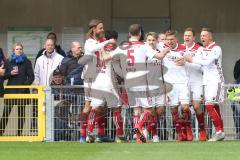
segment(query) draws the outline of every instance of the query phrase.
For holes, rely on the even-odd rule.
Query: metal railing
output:
[[[45,93],[43,90],[44,86],[5,86],[5,89],[24,90],[29,90],[31,93],[13,94],[5,94],[1,100],[0,111],[0,141],[43,141],[45,136]]]
[[[30,94],[6,94],[1,101],[0,112],[1,121],[0,124],[0,141],[79,141],[80,135],[80,114],[84,105],[84,95],[82,86],[74,86],[48,87],[44,88],[40,86],[8,86],[5,88],[27,88],[31,90]],[[240,105],[239,101],[233,100],[229,100],[228,96],[229,92],[226,92],[233,88],[240,87],[240,86],[231,84],[229,85],[225,85],[225,101],[220,105],[224,123],[224,131],[226,135],[226,140],[234,140],[240,138]],[[172,123],[172,118],[170,108],[167,107],[164,116],[161,117],[158,122],[158,134],[161,140],[176,140],[176,133]],[[132,117],[133,111],[127,106],[122,106],[122,115],[124,122],[124,132],[130,142],[133,138],[132,129]],[[108,109],[104,116],[105,118],[105,134],[113,138],[116,138],[116,131],[113,120],[113,113],[111,109]],[[205,124],[208,135],[210,138],[214,132],[214,127],[212,127],[212,123],[206,111],[205,112]],[[198,140],[199,136],[198,125],[193,108],[192,111],[192,123],[194,135],[194,140]],[[31,91],[34,89],[38,89],[38,93]],[[202,107],[204,111],[203,104]]]

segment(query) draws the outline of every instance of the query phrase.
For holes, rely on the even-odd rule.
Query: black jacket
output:
[[[4,93],[4,89],[3,85],[4,81],[4,77],[2,76],[0,76],[0,97],[3,97]],[[0,47],[0,65],[3,64],[5,65],[5,58],[2,50]]]
[[[83,85],[83,79],[82,81],[81,76],[83,69],[84,66],[78,63],[78,60],[82,57],[78,58],[73,57],[72,53],[70,50],[67,54],[67,55],[62,61],[61,66],[60,64],[60,69],[63,74],[64,75],[66,84],[71,84],[71,78],[74,78],[74,85]]]
[[[32,66],[31,61],[26,58],[24,61],[18,64],[11,60],[7,60],[6,65],[6,69],[4,78],[7,79],[8,79],[7,85],[9,86],[12,85],[30,85],[33,83],[34,79],[34,74]],[[29,89],[5,89],[5,93],[7,94],[12,93],[16,94],[21,93],[29,93]],[[18,74],[16,75],[11,75],[11,72],[14,66],[18,66]]]
[[[0,97],[3,97],[4,93],[4,89],[3,85],[4,81],[4,77],[2,76],[0,76]]]
[[[234,71],[234,77],[237,83],[240,83],[240,58],[235,64],[234,69],[233,73]]]

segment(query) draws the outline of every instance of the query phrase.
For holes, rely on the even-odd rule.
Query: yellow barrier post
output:
[[[0,112],[1,120],[7,122],[6,126],[0,126],[0,129],[4,130],[2,135],[0,135],[0,141],[43,141],[45,136],[45,124],[46,120],[45,113],[45,96],[44,87],[42,86],[6,86],[4,87],[9,89],[13,88],[15,89],[17,88],[22,89],[20,88],[33,89],[37,89],[38,93],[20,94],[5,94],[3,100],[4,100],[4,104],[0,106],[0,108],[4,108],[3,109],[2,113],[6,107],[7,109],[6,104],[11,103],[11,108],[9,112],[13,113],[9,113],[7,117],[3,117],[3,113],[2,114],[0,109]],[[17,125],[19,125],[19,120],[20,118],[24,118],[24,124],[21,124],[24,126],[22,130],[22,135],[16,135],[16,120],[18,120]],[[33,132],[31,130],[31,122],[33,118],[37,118],[37,130]],[[21,117],[15,116],[16,108],[18,108],[18,116],[19,114],[19,109],[22,109],[24,113],[24,117]],[[37,104],[37,117],[32,117],[32,112],[31,112],[35,104],[36,106]],[[34,104],[34,101],[38,103]],[[26,110],[28,111],[26,116]],[[28,104],[26,103],[31,102]],[[20,108],[23,107],[25,108]]]

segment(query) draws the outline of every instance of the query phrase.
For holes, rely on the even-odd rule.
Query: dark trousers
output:
[[[240,133],[240,102],[236,101],[234,101],[231,105],[233,112],[233,116],[236,129],[236,133]]]

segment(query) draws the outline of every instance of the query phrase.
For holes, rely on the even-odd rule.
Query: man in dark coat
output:
[[[83,55],[82,48],[80,42],[74,41],[73,43],[72,41],[71,49],[67,54],[67,56],[63,59],[61,64],[60,69],[63,74],[63,75],[65,78],[66,84],[75,85],[83,85],[83,79],[82,81],[81,76],[83,69],[83,65],[79,64],[78,61],[82,56]]]

